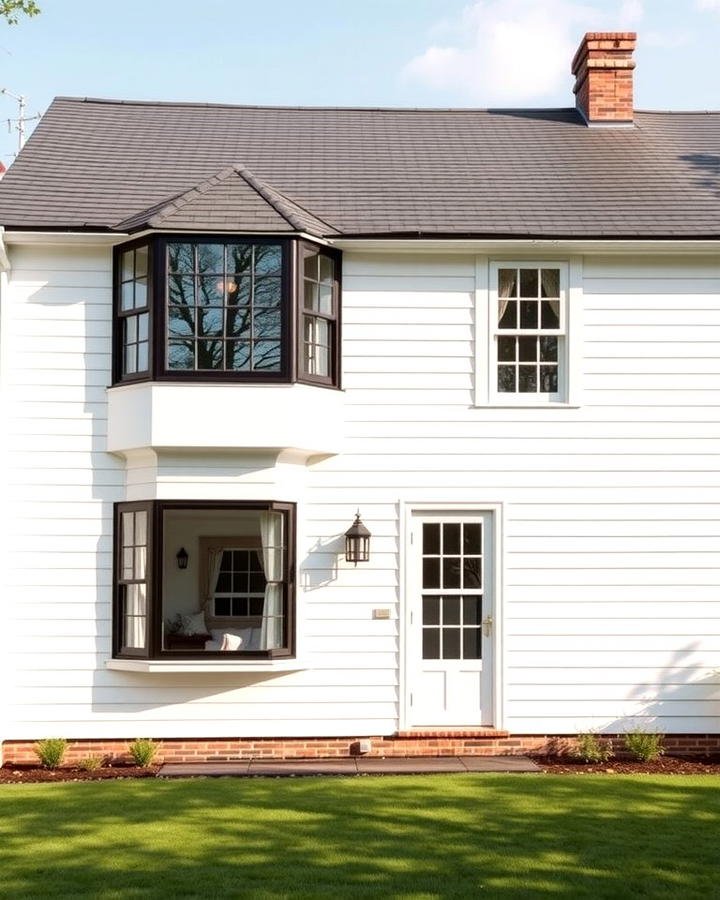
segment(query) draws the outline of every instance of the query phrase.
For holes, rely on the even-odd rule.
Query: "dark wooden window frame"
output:
[[[296,503],[272,501],[158,501],[120,502],[114,504],[113,614],[113,658],[192,660],[214,660],[285,659],[294,658],[296,650],[296,583],[295,579]],[[222,510],[251,510],[283,512],[285,519],[285,541],[283,593],[283,612],[285,617],[286,647],[281,649],[249,651],[162,650],[163,605],[163,567],[164,513],[172,510],[202,510],[210,513]],[[148,604],[146,650],[121,647],[123,604],[122,583],[120,577],[122,556],[120,523],[122,512],[146,510],[148,514],[147,530],[147,588]]]
[[[113,386],[140,382],[282,384],[300,382],[333,389],[341,389],[341,312],[340,291],[341,253],[337,250],[295,238],[226,233],[222,234],[179,234],[153,235],[121,244],[114,248],[113,269]],[[167,318],[167,243],[172,242],[205,243],[235,243],[239,241],[260,244],[280,244],[283,248],[281,316],[283,325],[281,343],[282,363],[280,372],[214,370],[170,370],[166,364]],[[333,331],[332,378],[305,375],[302,370],[302,246],[311,247],[335,259],[336,283],[336,316]],[[128,314],[120,310],[120,261],[122,253],[139,246],[148,246],[149,367],[147,371],[128,375],[122,374],[123,342],[123,320]]]
[[[341,367],[341,257],[339,251],[302,241],[298,245],[296,273],[297,319],[297,335],[298,339],[297,356],[298,381],[330,387],[339,386]],[[334,263],[333,310],[331,316],[304,309],[304,260],[307,252],[318,253],[332,259]],[[304,371],[304,318],[306,314],[314,318],[321,318],[328,322],[330,337],[330,376],[313,375]]]

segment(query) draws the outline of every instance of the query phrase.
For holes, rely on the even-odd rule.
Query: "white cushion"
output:
[[[223,651],[237,651],[241,646],[243,642],[243,638],[235,634],[225,633],[223,637],[223,641],[220,649]]]
[[[182,633],[186,635],[207,634],[207,629],[204,611],[181,616],[182,626]]]

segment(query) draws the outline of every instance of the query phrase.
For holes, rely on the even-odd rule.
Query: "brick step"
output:
[[[388,740],[412,740],[435,739],[488,739],[493,740],[506,738],[510,736],[508,731],[489,729],[424,729],[420,730],[398,731]]]

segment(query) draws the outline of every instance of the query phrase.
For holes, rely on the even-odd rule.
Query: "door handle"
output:
[[[491,635],[493,624],[493,617],[490,613],[482,621],[482,625],[484,634],[487,638]]]

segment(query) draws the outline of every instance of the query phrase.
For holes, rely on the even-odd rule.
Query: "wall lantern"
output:
[[[358,562],[367,562],[369,559],[369,550],[371,533],[362,522],[358,510],[354,521],[350,528],[345,532],[345,557],[347,562],[353,562],[356,566]]]
[[[179,569],[183,570],[187,569],[188,564],[189,556],[186,550],[182,546],[176,555],[177,563]]]

